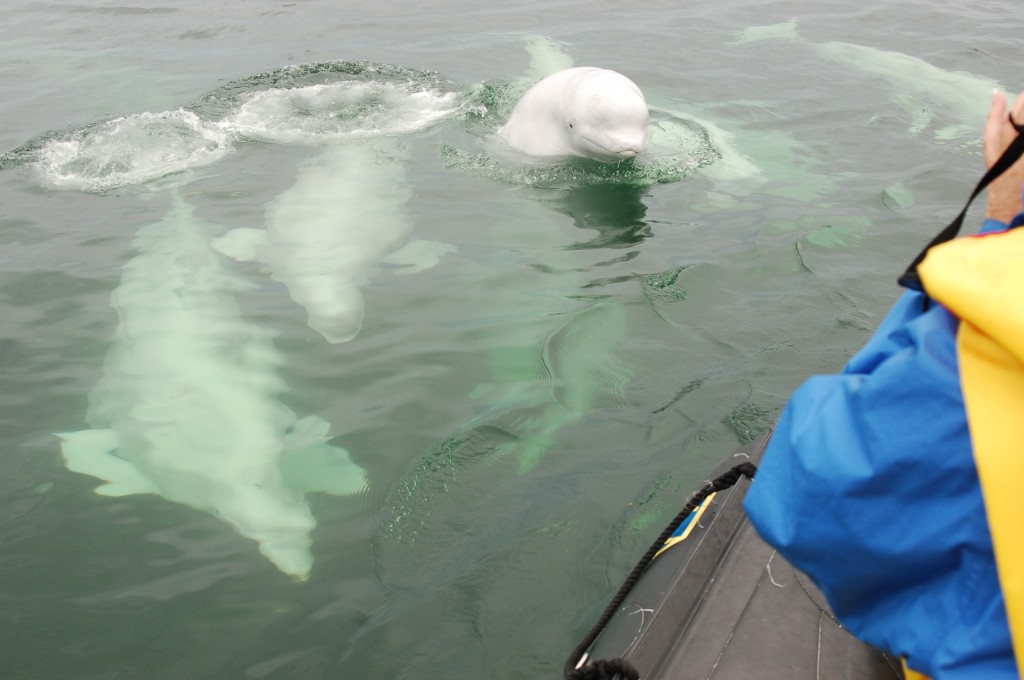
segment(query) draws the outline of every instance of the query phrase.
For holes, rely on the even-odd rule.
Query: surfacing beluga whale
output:
[[[516,105],[510,117],[496,133],[513,149],[535,156],[580,156],[606,162],[615,162],[635,157],[643,150],[646,143],[649,114],[647,103],[639,87],[624,75],[611,70],[593,67],[572,67],[547,75],[527,91]]]
[[[271,341],[272,333],[244,322],[233,292],[246,287],[244,281],[224,268],[221,256],[209,246],[211,226],[196,217],[192,208],[175,195],[174,206],[161,221],[142,228],[133,242],[139,253],[125,265],[121,281],[111,298],[121,320],[104,365],[104,375],[90,394],[86,420],[94,429],[58,434],[67,469],[104,480],[95,492],[106,497],[148,493],[215,515],[258,544],[260,552],[281,571],[301,580],[307,578],[312,565],[311,532],[317,523],[302,495],[310,491],[357,495],[365,486],[364,472],[344,450],[327,444],[329,423],[315,416],[300,419],[275,397],[288,389],[276,370],[285,361]]]
[[[519,80],[531,84],[516,103],[504,124],[495,133],[509,147],[524,154],[541,157],[578,156],[604,162],[616,162],[635,157],[646,145],[649,114],[647,103],[640,88],[626,76],[608,69],[593,67],[576,67],[572,58],[553,40],[537,35],[524,36],[525,47],[530,59],[528,69]]]
[[[589,185],[618,184],[642,188],[680,181],[700,170],[718,163],[733,148],[720,148],[705,123],[658,107],[630,78],[609,69],[575,65],[561,43],[543,36],[527,35],[522,37],[530,61],[526,71],[512,81],[483,82],[468,93],[465,121],[468,132],[484,141],[477,150],[462,150],[451,144],[441,144],[441,153],[447,167],[517,185],[525,185],[543,189],[575,189]]]

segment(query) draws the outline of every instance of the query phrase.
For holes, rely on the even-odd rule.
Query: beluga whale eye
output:
[[[572,122],[569,122],[568,125],[569,128],[572,129],[574,128],[574,126]]]

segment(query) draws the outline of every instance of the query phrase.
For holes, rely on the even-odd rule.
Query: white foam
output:
[[[230,153],[237,142],[246,139],[282,144],[319,145],[416,132],[434,125],[460,110],[460,98],[456,93],[422,88],[413,84],[351,80],[334,83],[264,90],[252,93],[221,120],[203,120],[193,112],[182,109],[155,113],[146,112],[113,119],[43,143],[34,166],[44,184],[58,188],[97,192],[148,182],[171,174],[215,163]]]
[[[267,142],[290,144],[311,144],[416,132],[437,123],[459,109],[456,94],[428,90],[412,91],[396,84],[358,81],[345,81],[286,89],[273,89],[252,93],[233,114],[223,120],[221,125],[235,135]]]
[[[105,191],[122,186],[150,181],[177,172],[210,164],[219,160],[230,152],[233,140],[218,125],[204,121],[192,112],[180,109],[156,113],[146,112],[118,118],[84,130],[68,138],[50,140],[41,147],[36,167],[45,183],[55,187],[88,191]]]

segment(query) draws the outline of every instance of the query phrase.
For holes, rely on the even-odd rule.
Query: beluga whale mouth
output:
[[[584,153],[579,154],[595,160],[610,162],[618,162],[636,157],[644,150],[646,140],[642,139],[638,141],[622,142],[612,145],[607,142],[601,142],[580,136],[589,148],[583,149]]]
[[[547,76],[531,87],[516,105],[505,125],[498,129],[497,134],[513,149],[534,156],[579,156],[605,162],[616,162],[635,157],[643,150],[646,143],[649,113],[645,98],[638,86],[625,76],[614,71],[593,67],[575,67],[562,70]]]

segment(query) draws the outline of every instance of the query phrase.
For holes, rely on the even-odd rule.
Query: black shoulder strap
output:
[[[1010,115],[1009,121],[1017,131],[1018,135],[995,163],[979,181],[964,207],[957,217],[934,238],[925,247],[917,256],[898,280],[899,285],[917,291],[923,291],[924,287],[917,270],[918,266],[924,259],[929,249],[952,239],[958,234],[972,201],[995,179],[1015,163],[1024,153],[1024,125],[1017,124]]]

